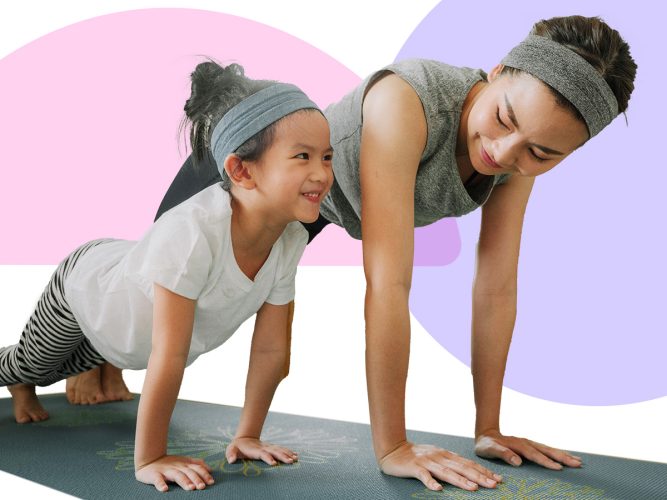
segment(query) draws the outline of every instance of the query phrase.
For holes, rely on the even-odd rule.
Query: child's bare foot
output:
[[[123,380],[122,375],[122,370],[108,363],[106,363],[101,366],[101,378],[102,388],[106,401],[125,401],[132,400],[133,396],[128,389]]]
[[[97,367],[75,376],[69,377],[66,382],[66,395],[68,400],[71,404],[82,405],[92,405],[105,402],[107,400],[102,389],[101,376],[101,368]]]
[[[43,408],[36,395],[34,385],[24,384],[18,384],[7,387],[10,392],[13,400],[13,407],[16,422],[21,424],[26,423],[43,421],[49,418],[48,412]]]

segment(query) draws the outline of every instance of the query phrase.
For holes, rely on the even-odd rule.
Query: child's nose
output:
[[[330,162],[324,161],[319,161],[313,169],[311,173],[311,180],[325,183],[331,178],[333,178],[332,170]]]

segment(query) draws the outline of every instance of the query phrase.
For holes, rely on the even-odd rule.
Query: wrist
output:
[[[477,429],[476,427],[475,432],[475,439],[477,439],[483,436],[488,436],[500,434],[499,426],[491,426],[489,427],[485,427]]]
[[[252,433],[239,433],[237,432],[233,438],[233,440],[250,439],[260,440],[260,436],[258,432],[258,434]]]
[[[152,464],[157,461],[166,456],[166,453],[165,453],[153,459],[143,459],[135,457],[134,461],[135,465],[134,469],[135,473],[144,468]]]
[[[382,463],[393,453],[408,443],[407,438],[395,444],[393,447],[388,448],[385,452],[381,454],[377,454],[376,458],[379,465],[382,466]]]

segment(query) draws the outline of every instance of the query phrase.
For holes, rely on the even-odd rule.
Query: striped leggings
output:
[[[65,258],[56,269],[38,302],[35,310],[29,319],[17,344],[7,347],[0,348],[0,386],[22,383],[46,386],[73,375],[87,371],[105,362],[83,334],[71,311],[64,294],[64,282],[79,258],[93,247],[112,240],[104,239],[89,242],[81,246]]]

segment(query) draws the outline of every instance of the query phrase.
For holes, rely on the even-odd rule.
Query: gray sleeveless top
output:
[[[508,178],[508,174],[484,177],[469,193],[462,183],[455,158],[455,149],[463,102],[474,84],[486,77],[484,72],[476,69],[453,67],[440,62],[421,59],[413,59],[392,64],[368,77],[364,82],[340,101],[327,107],[324,113],[330,124],[332,145],[334,149],[333,167],[335,179],[330,192],[321,205],[321,213],[328,220],[343,227],[353,238],[361,239],[361,195],[359,173],[359,164],[362,118],[362,102],[367,87],[385,72],[394,72],[414,88],[424,108],[428,132],[426,145],[418,169],[416,179],[414,209],[415,227],[425,226],[445,217],[464,215],[479,207],[487,200],[494,186],[504,182]]]

